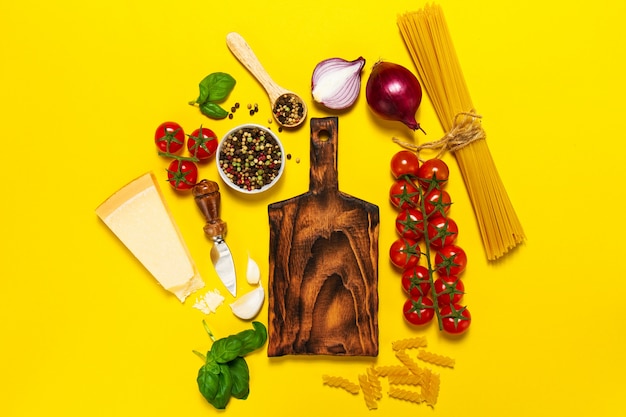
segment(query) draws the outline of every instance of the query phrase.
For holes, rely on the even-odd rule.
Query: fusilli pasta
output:
[[[416,337],[399,340],[392,342],[392,349],[395,351],[408,349],[415,348],[426,347],[427,343],[426,338],[421,336],[416,336]]]
[[[358,376],[360,388],[363,393],[365,402],[367,406],[370,410],[379,408],[376,401],[377,392],[372,386],[369,380],[367,375],[362,374]]]
[[[390,397],[415,403],[420,403],[425,400],[419,392],[410,390],[402,389],[394,387],[390,387],[389,393],[388,394]]]
[[[437,354],[423,350],[418,350],[417,358],[429,363],[441,366],[449,367],[453,368],[455,364],[455,359],[442,355]]]
[[[341,388],[353,394],[358,394],[360,390],[359,385],[352,382],[346,378],[339,376],[335,376],[323,375],[322,377],[324,384],[328,385],[328,386],[337,388]]]

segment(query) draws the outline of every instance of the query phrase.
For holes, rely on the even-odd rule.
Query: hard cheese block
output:
[[[204,283],[198,272],[177,226],[169,210],[153,173],[147,173],[121,188],[98,207],[95,212],[102,220],[165,289],[174,293],[182,303],[192,292],[204,287]]]

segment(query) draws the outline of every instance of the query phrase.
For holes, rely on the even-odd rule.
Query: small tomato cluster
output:
[[[459,304],[464,294],[464,285],[459,277],[465,269],[467,262],[466,252],[454,243],[458,235],[458,226],[448,215],[452,204],[450,196],[444,189],[449,177],[449,169],[441,159],[430,159],[421,164],[415,152],[403,150],[396,153],[391,159],[391,171],[395,179],[389,193],[391,202],[399,211],[395,224],[399,237],[390,247],[390,259],[393,265],[402,270],[401,284],[409,297],[403,307],[404,318],[413,325],[423,325],[429,323],[436,315],[439,323],[439,328],[451,334],[460,334],[467,330],[471,322],[471,315],[467,308]],[[419,263],[424,257],[426,266]]]
[[[216,152],[218,145],[218,141],[217,137],[213,131],[207,128],[201,127],[193,131],[189,136],[185,134],[183,129],[178,123],[169,121],[163,123],[156,129],[154,137],[155,143],[159,151],[159,155],[165,157],[172,159],[166,171],[169,184],[176,190],[190,190],[197,183],[198,175],[198,171],[197,162],[210,159]],[[185,143],[186,136],[188,137],[186,147],[191,157],[184,157],[177,154],[185,147]]]

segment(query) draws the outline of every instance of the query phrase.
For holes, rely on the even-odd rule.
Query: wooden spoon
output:
[[[307,107],[301,97],[294,93],[281,87],[273,81],[243,37],[235,32],[230,32],[226,38],[228,47],[238,60],[246,67],[265,89],[269,97],[272,106],[272,110],[275,120],[281,125],[285,127],[296,127],[303,123],[307,115]],[[292,108],[301,109],[290,117],[281,110],[282,104],[286,104]]]

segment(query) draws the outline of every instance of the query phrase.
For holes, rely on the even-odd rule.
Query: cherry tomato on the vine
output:
[[[419,182],[425,190],[434,189],[440,189],[445,185],[449,177],[449,169],[446,163],[440,159],[435,158],[423,162],[419,168],[418,172]]]
[[[399,212],[396,218],[396,230],[401,236],[415,240],[420,240],[424,234],[424,225],[422,212],[419,210],[411,208],[406,208]]]
[[[188,140],[187,147],[191,155],[201,160],[207,159],[214,155],[218,146],[218,140],[216,134],[210,129],[202,127],[193,131]]]
[[[445,305],[453,303],[457,303],[462,299],[465,289],[463,282],[458,277],[452,276],[440,276],[433,284],[437,299],[438,305]]]
[[[395,207],[403,209],[406,208],[417,207],[419,203],[419,198],[420,192],[412,182],[402,178],[396,180],[390,188],[390,200]]]
[[[196,164],[191,161],[175,159],[170,164],[167,170],[168,181],[173,188],[177,190],[189,190],[197,183],[198,172]]]
[[[406,301],[403,307],[403,313],[406,320],[413,325],[422,325],[430,322],[433,318],[435,313],[433,305],[433,301],[430,298],[423,296],[417,297],[409,297]]]
[[[427,268],[421,265],[418,265],[413,267],[405,269],[402,274],[401,283],[403,288],[410,296],[415,297],[429,295],[431,287],[429,277],[429,273]]]
[[[390,261],[397,267],[403,269],[416,266],[418,263],[420,258],[421,252],[419,245],[415,240],[404,238],[400,238],[393,242],[390,248]]]
[[[458,235],[458,228],[456,222],[450,218],[437,216],[427,223],[427,228],[428,238],[432,248],[439,249],[445,246],[450,245],[455,241]]]
[[[163,123],[157,127],[154,137],[155,143],[159,150],[162,152],[174,154],[178,152],[183,147],[185,139],[185,134],[181,126],[177,122],[168,122]]]
[[[391,162],[391,171],[394,177],[398,178],[404,175],[408,175],[414,177],[418,177],[419,161],[417,155],[413,152],[406,150],[402,150],[393,155]]]
[[[445,276],[458,276],[465,270],[467,263],[467,257],[465,251],[461,248],[455,245],[449,245],[437,250],[435,257],[435,267],[438,274]]]
[[[437,216],[443,217],[448,215],[452,202],[449,193],[444,190],[434,189],[424,196],[424,206],[426,214],[429,218]]]
[[[442,320],[442,326],[444,331],[451,334],[460,334],[466,331],[469,327],[471,323],[471,315],[466,306],[462,306],[458,304],[449,304],[440,309],[440,313]]]

